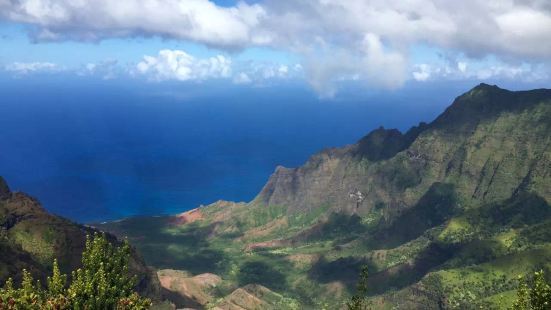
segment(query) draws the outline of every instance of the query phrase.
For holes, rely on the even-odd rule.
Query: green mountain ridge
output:
[[[53,261],[57,258],[62,272],[67,273],[80,267],[81,261],[81,254],[85,247],[86,235],[93,235],[97,230],[48,213],[37,200],[23,193],[17,192],[11,192],[5,180],[0,176],[0,283],[4,283],[10,276],[17,284],[21,280],[23,268],[28,270],[35,278],[46,284],[46,276],[51,274]],[[137,253],[133,253],[130,263],[130,271],[138,277],[138,291],[157,300],[160,295],[160,287],[156,278],[151,272]],[[114,236],[108,235],[109,239],[114,243],[118,242]]]
[[[551,269],[551,90],[510,91],[485,84],[481,84],[457,98],[442,114],[429,124],[422,123],[404,133],[394,129],[377,128],[355,144],[339,148],[330,148],[313,155],[303,166],[296,168],[278,167],[257,196],[249,203],[219,202],[173,216],[139,217],[85,227],[45,213],[36,200],[20,193],[12,193],[0,177],[0,251],[8,254],[0,257],[0,280],[23,267],[42,273],[53,256],[64,257],[66,268],[77,262],[82,238],[87,231],[98,229],[129,238],[147,264],[158,269],[160,282],[176,306],[215,309],[340,309],[354,291],[359,269],[366,264],[369,269],[369,299],[373,309],[500,309],[511,303],[519,276],[535,269]]]
[[[461,190],[466,198],[473,198],[467,203],[478,203],[492,199],[487,195],[495,195],[494,199],[507,199],[512,193],[510,189],[500,188],[487,188],[492,186],[517,188],[530,171],[538,171],[534,165],[548,163],[549,157],[538,159],[545,154],[549,141],[548,134],[549,127],[548,106],[538,104],[545,98],[549,98],[549,90],[539,90],[527,92],[511,92],[487,85],[482,84],[458,98],[445,112],[429,125],[422,124],[403,135],[394,130],[378,129],[368,135],[357,144],[340,149],[330,149],[315,155],[302,167],[295,169],[278,168],[254,202],[262,204],[292,206],[291,211],[300,211],[316,205],[331,204],[334,210],[352,212],[355,206],[361,214],[378,204],[384,204],[393,212],[412,205],[425,193],[434,182],[452,181]],[[358,206],[354,195],[345,195],[351,191],[362,192],[363,199]],[[512,176],[494,183],[493,177],[502,177],[506,168]],[[546,198],[550,197],[545,183],[538,189]],[[519,130],[514,126],[527,124],[538,127]],[[506,150],[517,154],[504,154],[503,146],[508,144],[513,148]],[[513,155],[509,159],[502,155]],[[538,186],[538,183],[524,186]],[[381,149],[388,153],[383,155]]]

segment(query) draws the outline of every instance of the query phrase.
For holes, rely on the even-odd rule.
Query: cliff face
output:
[[[355,144],[339,149],[329,149],[312,156],[304,166],[293,169],[278,167],[254,202],[263,205],[280,205],[288,207],[288,213],[304,212],[327,204],[335,211],[365,214],[376,206],[385,206],[390,217],[414,205],[435,182],[452,183],[465,204],[474,205],[508,198],[518,191],[532,191],[550,201],[551,193],[548,186],[550,179],[551,105],[551,90],[539,90],[520,92],[513,92],[482,84],[457,98],[446,111],[429,125],[422,124],[403,135],[396,130],[377,129]]]
[[[95,233],[94,229],[72,222],[68,220],[48,213],[37,200],[23,193],[10,191],[4,179],[0,176],[0,254],[0,283],[4,283],[7,278],[11,277],[19,281],[23,267],[31,272],[44,283],[44,279],[50,274],[52,261],[57,258],[63,272],[67,273],[79,267],[81,262],[81,254],[84,249],[86,236]],[[138,276],[138,290],[155,298],[159,296],[158,280],[152,274],[138,255],[134,252],[130,265],[131,272]],[[109,237],[116,242],[113,236]]]

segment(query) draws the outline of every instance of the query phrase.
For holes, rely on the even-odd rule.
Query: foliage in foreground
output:
[[[546,281],[544,272],[541,270],[534,273],[533,279],[528,283],[524,278],[520,278],[520,283],[517,292],[517,299],[513,304],[512,309],[517,310],[540,310],[551,309],[551,286]]]
[[[529,282],[523,277],[519,277],[519,285],[517,289],[517,298],[509,309],[514,310],[547,310],[551,309],[551,285],[546,281],[544,272],[541,270],[534,273],[533,277]],[[356,293],[346,302],[347,310],[369,310],[369,301],[367,297],[368,287],[368,266],[362,266],[357,284]]]
[[[369,309],[368,306],[367,294],[368,286],[368,266],[362,266],[357,284],[356,292],[346,304],[348,310],[365,310]]]
[[[82,256],[82,268],[72,272],[72,282],[67,286],[67,276],[61,273],[56,260],[54,260],[52,276],[47,278],[47,284],[45,288],[41,285],[40,281],[34,281],[30,273],[24,269],[22,282],[20,288],[15,288],[12,279],[8,279],[5,285],[0,291],[0,310],[16,310],[23,309],[28,310],[43,309],[60,310],[64,309],[87,310],[104,309],[137,310],[147,309],[151,304],[150,300],[140,297],[133,289],[136,279],[128,274],[128,264],[130,256],[130,246],[126,241],[119,247],[113,247],[107,240],[104,235],[96,234],[92,238],[87,237],[86,246]]]

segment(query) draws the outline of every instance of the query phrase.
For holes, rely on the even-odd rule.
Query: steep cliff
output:
[[[372,132],[355,144],[339,149],[329,149],[312,156],[304,166],[293,169],[278,167],[254,202],[259,204],[288,206],[288,213],[307,211],[323,205],[330,205],[332,210],[364,214],[376,206],[384,206],[391,215],[414,205],[435,182],[452,183],[466,205],[471,206],[507,198],[521,190],[533,191],[549,201],[551,197],[549,186],[549,174],[551,133],[551,121],[550,90],[538,90],[522,92],[513,92],[485,84],[481,84],[458,98],[445,112],[429,125],[423,124],[410,130],[404,135],[395,129],[387,130],[380,128]]]

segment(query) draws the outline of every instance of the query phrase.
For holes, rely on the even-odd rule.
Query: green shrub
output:
[[[512,309],[517,310],[542,310],[551,309],[551,286],[546,282],[543,270],[535,273],[533,279],[528,283],[524,278],[520,278],[520,283],[517,292],[517,299],[513,304]]]
[[[72,283],[67,287],[67,276],[61,273],[56,260],[54,260],[52,276],[48,278],[46,288],[43,288],[39,281],[35,282],[29,272],[23,269],[23,278],[20,288],[15,288],[12,279],[8,279],[5,285],[0,291],[0,310],[17,310],[22,309],[27,310],[44,309],[59,310],[63,309],[88,310],[112,309],[123,310],[136,310],[147,309],[151,304],[150,300],[140,297],[133,289],[136,282],[135,278],[129,276],[128,265],[130,254],[130,245],[125,241],[120,247],[114,247],[106,239],[104,235],[96,234],[91,238],[87,236],[86,247],[82,256],[82,268],[72,272]]]
[[[346,304],[348,310],[365,310],[369,309],[368,304],[367,294],[368,290],[368,266],[362,266],[359,278],[357,283],[356,294],[352,296]]]

